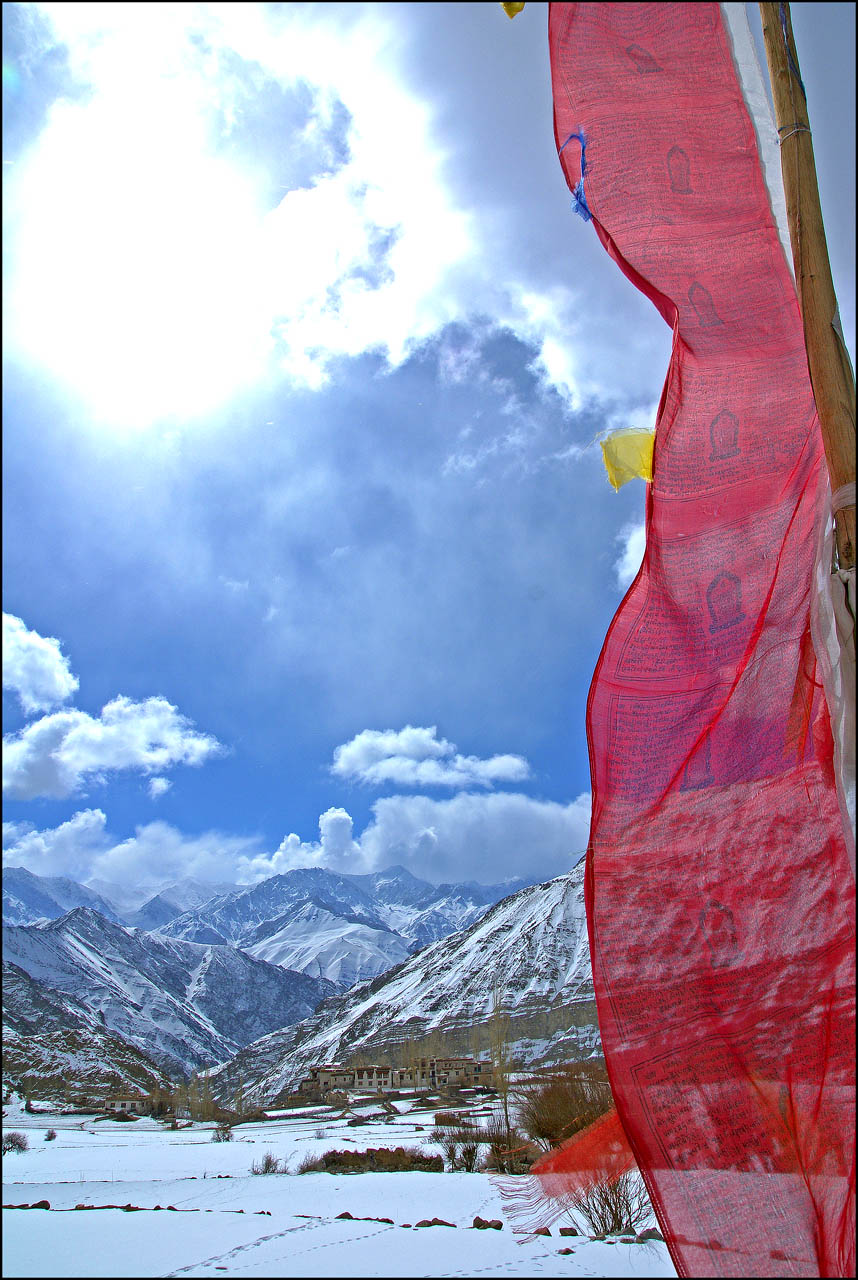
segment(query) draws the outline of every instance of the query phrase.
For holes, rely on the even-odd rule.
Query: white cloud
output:
[[[157,776],[150,779],[148,786],[148,791],[150,798],[154,800],[159,798],[167,792],[172,787],[172,782],[164,777]]]
[[[90,877],[128,885],[168,883],[186,877],[215,882],[228,882],[259,878],[246,875],[246,869],[260,851],[259,837],[241,837],[214,830],[190,837],[168,823],[157,821],[136,827],[134,836],[110,846],[92,861]]]
[[[23,866],[34,874],[48,876],[65,876],[82,881],[90,875],[92,866],[109,847],[110,840],[106,830],[106,814],[100,809],[88,809],[74,814],[71,819],[52,829],[23,831],[20,824],[17,831],[9,832],[8,844],[4,823],[4,841],[3,866]]]
[[[30,630],[20,618],[3,612],[3,687],[13,690],[18,696],[23,710],[29,714],[46,710],[69,699],[79,687],[79,680],[71,672],[68,661],[61,652],[59,640],[51,637],[44,637],[34,630]]]
[[[121,841],[108,834],[105,813],[100,809],[84,809],[56,828],[35,831],[29,824],[4,824],[3,866],[23,866],[38,875],[66,875],[83,882],[98,880],[135,887],[149,885],[154,893],[158,886],[186,877],[217,883],[249,884],[296,867],[319,866],[359,872],[365,870],[358,846],[352,840],[352,819],[344,810],[332,808],[319,818],[320,841],[303,843],[296,834],[287,836],[274,854],[265,853],[259,836],[241,836],[213,830],[190,836],[165,821],[156,821],[136,827],[134,835]]]
[[[537,800],[517,793],[478,794],[464,793],[446,800],[435,800],[425,796],[389,797],[377,801],[373,807],[374,819],[361,836],[361,852],[369,870],[397,862],[432,880],[497,882],[514,876],[534,875],[546,879],[571,869],[577,855],[586,848],[590,817],[590,795],[582,795],[569,805]]]
[[[102,809],[85,809],[54,829],[28,830],[28,824],[4,824],[3,864],[24,867],[39,875],[66,875],[80,881],[99,880],[131,886],[159,886],[187,876],[210,882],[247,884],[300,867],[322,867],[336,872],[363,873],[401,862],[415,874],[436,882],[470,880],[494,883],[520,875],[547,879],[569,870],[586,846],[590,819],[590,796],[582,795],[567,805],[507,793],[485,794],[462,793],[447,800],[435,800],[426,796],[390,797],[375,802],[372,819],[359,838],[354,838],[352,817],[341,807],[332,807],[319,817],[319,840],[303,841],[294,833],[287,835],[274,853],[267,853],[259,836],[239,836],[214,830],[191,836],[160,820],[136,828],[134,836],[119,842],[109,834]]]
[[[4,738],[3,793],[25,800],[40,797],[65,798],[81,788],[89,780],[102,781],[105,775],[117,770],[134,769],[149,775],[176,764],[199,765],[224,750],[215,738],[193,730],[191,722],[163,697],[153,697],[139,703],[120,696],[107,703],[97,718],[79,710],[57,711],[26,726],[21,732]]]
[[[2,846],[4,850],[16,844],[26,835],[35,829],[33,823],[26,821],[17,823],[13,822],[4,821],[2,825]]]
[[[444,739],[437,739],[437,729],[407,725],[401,730],[364,730],[347,743],[335,748],[332,773],[373,785],[389,783],[407,787],[444,786],[463,788],[471,786],[491,787],[497,782],[521,781],[530,775],[530,767],[523,757],[506,754],[483,759],[459,754],[455,745]]]
[[[526,875],[547,879],[571,869],[588,842],[591,800],[587,793],[568,804],[535,800],[518,793],[477,794],[464,792],[449,799],[437,800],[421,795],[382,798],[374,804],[372,819],[357,840],[353,835],[353,820],[343,808],[332,808],[319,818],[320,840],[305,842],[294,832],[286,837],[273,855],[261,854],[242,863],[235,878],[250,882],[299,867],[316,866],[339,872],[366,873],[397,863],[434,882],[472,880],[489,883]]]
[[[309,6],[292,6],[275,16],[264,6],[44,6],[58,40],[66,44],[72,71],[91,88],[85,99],[54,103],[37,145],[17,166],[10,206],[15,222],[15,343],[82,394],[104,420],[118,408],[128,423],[127,386],[134,385],[135,427],[170,413],[202,413],[263,373],[277,335],[283,364],[293,381],[319,387],[335,358],[380,348],[395,363],[459,309],[442,286],[446,273],[474,249],[467,220],[441,181],[441,155],[432,139],[430,113],[396,74],[391,23],[365,9],[354,22]],[[260,65],[272,85],[309,87],[314,96],[309,134],[342,102],[352,117],[348,156],[339,170],[286,193],[278,209],[265,210],[258,176],[245,164],[219,155],[211,119],[237,116],[237,77],[224,68],[223,56],[243,58],[258,82]],[[395,237],[377,280],[379,236]],[[301,141],[287,133],[283,148]]]
[[[346,810],[339,807],[332,807],[319,817],[320,840],[313,842],[303,842],[295,832],[286,836],[273,856],[261,855],[242,867],[242,878],[256,880],[272,875],[281,874],[295,868],[317,866],[339,872],[361,873],[366,869],[360,847],[353,837],[353,820]]]
[[[234,882],[242,871],[248,880],[261,878],[246,871],[260,851],[260,840],[255,837],[238,837],[213,830],[189,837],[165,822],[153,822],[136,828],[135,835],[119,842],[107,832],[105,812],[97,808],[76,812],[70,820],[55,828],[9,833],[8,845],[4,842],[3,862],[5,866],[23,866],[35,874],[69,876],[82,882],[97,879],[130,886],[148,885],[156,887],[188,876],[215,882]]]
[[[616,539],[620,546],[620,554],[614,565],[617,582],[621,590],[625,591],[636,576],[643,559],[646,543],[645,527],[643,523],[625,525]]]

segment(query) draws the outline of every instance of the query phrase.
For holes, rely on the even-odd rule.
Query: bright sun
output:
[[[118,431],[138,429],[167,417],[204,414],[262,371],[270,348],[271,311],[259,250],[264,212],[257,206],[250,178],[207,150],[202,117],[187,100],[187,88],[178,78],[153,97],[112,90],[82,104],[56,103],[39,143],[15,171],[6,210],[14,222],[15,260],[7,278],[6,310],[12,346],[78,394],[95,420]]]
[[[5,349],[70,390],[95,428],[118,435],[180,420],[198,423],[229,398],[273,372],[293,385],[315,388],[326,382],[333,359],[381,352],[394,362],[463,311],[455,273],[477,253],[470,216],[456,205],[442,177],[443,154],[432,141],[430,114],[386,56],[384,21],[372,15],[346,28],[334,6],[279,6],[274,23],[267,5],[45,5],[76,80],[87,92],[54,101],[32,147],[8,169],[5,196]],[[331,167],[320,144],[319,171],[270,206],[271,177],[253,170],[252,150],[228,161],[220,145],[224,131],[240,119],[247,90],[260,79],[312,91],[306,123],[272,119],[273,140],[287,158],[293,135],[304,148],[323,136],[342,105],[349,116],[347,158]],[[237,56],[244,66],[243,80],[231,69]]]

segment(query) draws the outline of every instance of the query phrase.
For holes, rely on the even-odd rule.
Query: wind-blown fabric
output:
[[[775,223],[721,5],[706,3],[551,3],[549,33],[557,146],[568,183],[607,251],[673,328],[672,356],[657,418],[644,562],[609,629],[587,701],[594,813],[586,867],[586,901],[600,1030],[617,1111],[681,1276],[854,1276],[854,884],[847,832],[835,789],[831,729],[810,628],[815,554],[830,495],[795,289]],[[554,1194],[564,1157],[554,1153],[545,1190]],[[564,1153],[570,1178],[581,1174],[574,1140]]]

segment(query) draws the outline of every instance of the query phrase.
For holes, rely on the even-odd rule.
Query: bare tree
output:
[[[503,1006],[498,980],[496,978],[493,986],[492,1011],[488,1026],[493,1080],[493,1085],[501,1099],[504,1123],[507,1131],[508,1145],[512,1134],[509,1105],[511,1082],[511,1059],[509,1046],[510,1034],[510,1019]]]

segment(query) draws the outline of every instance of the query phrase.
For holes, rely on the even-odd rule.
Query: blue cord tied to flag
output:
[[[573,191],[572,208],[585,222],[590,221],[592,216],[587,205],[584,189],[584,177],[586,170],[586,150],[587,140],[582,128],[580,131],[571,133],[558,151],[559,156],[571,140],[576,139],[581,143],[581,177]]]

